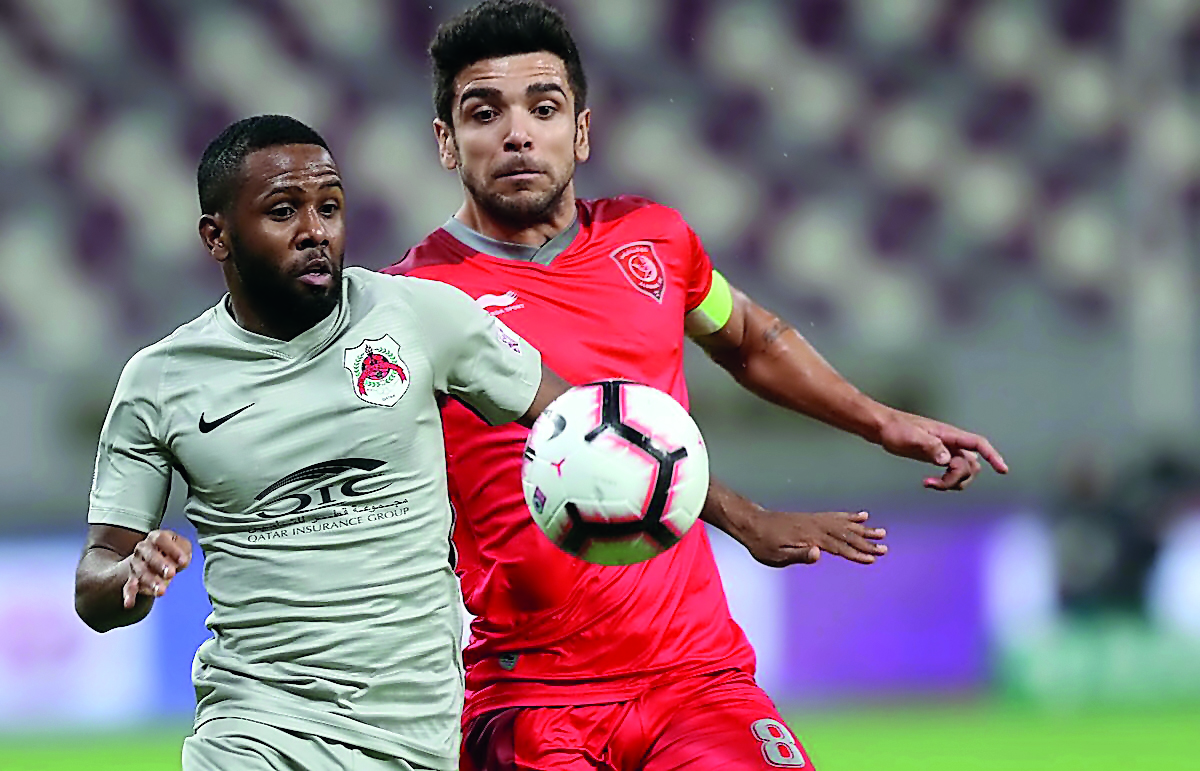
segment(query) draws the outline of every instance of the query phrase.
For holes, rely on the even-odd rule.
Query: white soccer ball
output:
[[[534,424],[526,442],[522,470],[523,493],[534,520],[551,541],[565,551],[595,564],[626,565],[648,560],[679,541],[698,518],[707,494],[710,473],[706,448],[699,429],[683,407],[669,395],[649,386],[625,381],[609,380],[572,388],[549,405]]]

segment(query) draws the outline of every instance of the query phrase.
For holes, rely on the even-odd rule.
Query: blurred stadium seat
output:
[[[1163,375],[1130,381],[1126,374],[1146,306],[1191,306],[1187,298],[1168,299],[1140,278],[1165,268],[1139,269],[1139,233],[1163,206],[1194,209],[1200,187],[1200,130],[1194,77],[1200,9],[1192,2],[888,0],[590,2],[563,3],[577,28],[592,80],[596,158],[583,169],[583,193],[642,192],[682,210],[735,281],[788,314],[843,368],[881,396],[917,380],[927,350],[946,352],[917,390],[941,414],[988,428],[1033,469],[1045,468],[1056,447],[1046,426],[989,403],[995,375],[956,365],[957,353],[985,345],[1006,370],[1019,364],[1031,335],[1052,367],[1082,336],[1116,352],[1100,371],[1123,384],[1091,395],[1104,436],[1160,427],[1155,411]],[[465,3],[359,0],[331,6],[309,0],[250,0],[197,4],[179,0],[14,0],[0,9],[0,92],[9,108],[0,113],[0,167],[7,177],[3,288],[0,292],[0,366],[23,372],[60,369],[71,395],[96,413],[127,353],[213,301],[221,284],[196,243],[193,169],[203,144],[228,121],[253,112],[285,111],[313,124],[332,141],[351,191],[351,261],[376,268],[389,263],[457,208],[457,181],[435,163],[424,44],[439,19]],[[26,501],[52,486],[80,501],[89,437],[62,423],[49,427],[72,471],[68,485],[49,485],[45,474],[19,480]],[[1071,374],[1060,368],[1020,395],[1064,406],[1078,397]],[[728,397],[719,376],[701,367],[693,386],[700,407]],[[733,476],[770,487],[770,479],[759,457]],[[1050,474],[1037,471],[1014,483],[1033,493],[1054,483]],[[1181,250],[1180,215],[1158,232]],[[1196,380],[1193,358],[1174,400]],[[68,499],[50,492],[44,508],[58,511]],[[876,491],[899,479],[882,470]]]

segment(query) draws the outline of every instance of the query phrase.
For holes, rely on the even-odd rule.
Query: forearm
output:
[[[744,545],[748,545],[751,534],[752,522],[754,515],[763,511],[758,505],[738,494],[715,479],[710,478],[708,494],[700,514],[701,520],[717,528]]]
[[[766,310],[753,304],[743,296],[738,301],[748,304],[738,319],[739,327],[733,340],[716,335],[710,341],[698,340],[707,353],[743,386],[763,399],[879,444],[882,428],[895,411],[864,394],[845,379],[794,329]]]
[[[122,590],[129,576],[129,571],[122,557],[110,549],[102,546],[89,545],[77,567],[75,587],[75,605],[77,613],[88,626],[97,631],[102,632],[136,623],[147,615],[153,604],[153,597],[139,593],[132,608],[124,608]]]
[[[810,564],[818,560],[821,551],[826,551],[855,562],[869,564],[886,552],[886,547],[871,543],[884,537],[884,530],[865,527],[868,516],[867,512],[779,512],[767,510],[731,490],[715,480],[710,480],[709,492],[700,515],[701,519],[728,534],[741,544],[755,560],[772,568],[796,564]]]

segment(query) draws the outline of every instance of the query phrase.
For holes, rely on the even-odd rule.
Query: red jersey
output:
[[[633,698],[661,679],[735,668],[753,674],[754,655],[743,633],[731,617],[704,526],[693,527],[675,547],[645,563],[616,567],[592,565],[559,551],[539,530],[526,507],[519,474],[527,429],[515,423],[493,428],[456,401],[443,408],[450,494],[458,518],[454,535],[465,605],[476,617],[465,656],[468,694],[465,720],[500,707],[592,704]],[[577,203],[577,225],[563,235],[549,264],[498,254],[499,245],[455,223],[434,232],[385,272],[438,280],[459,287],[542,352],[545,364],[573,384],[618,377],[649,384],[688,404],[683,365],[685,314],[701,303],[712,285],[712,266],[699,241],[677,212],[644,199],[624,197]]]

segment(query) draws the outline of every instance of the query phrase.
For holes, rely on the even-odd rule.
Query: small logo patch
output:
[[[518,654],[512,653],[506,653],[499,656],[499,663],[500,667],[507,671],[511,671],[515,669],[518,659]]]
[[[533,506],[536,513],[540,514],[543,512],[546,501],[546,496],[540,487],[535,489],[533,500]]]
[[[647,241],[640,241],[627,244],[613,251],[610,256],[617,262],[625,276],[635,288],[661,303],[665,288],[665,279],[663,267],[655,252],[653,244]]]
[[[497,336],[499,340],[516,353],[521,353],[521,346],[515,334],[502,322],[496,319],[495,323],[497,327]]]
[[[252,407],[255,403],[251,403],[225,415],[210,421],[206,421],[203,411],[199,418],[198,428],[201,433],[209,433],[239,414]]]
[[[410,378],[409,369],[399,355],[399,346],[389,334],[379,338],[363,341],[358,345],[345,351],[344,366],[351,374],[353,388],[356,396],[372,405],[388,407],[394,406],[408,389]]]

